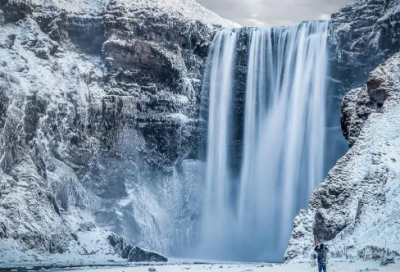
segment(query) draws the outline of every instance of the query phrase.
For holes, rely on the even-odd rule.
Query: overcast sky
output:
[[[244,26],[253,26],[286,25],[306,20],[323,19],[329,19],[332,13],[338,10],[351,0],[196,0],[202,5],[214,11],[222,17],[236,22]]]

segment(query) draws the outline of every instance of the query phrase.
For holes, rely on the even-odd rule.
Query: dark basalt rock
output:
[[[67,34],[69,39],[81,50],[87,53],[92,54],[100,54],[103,44],[106,40],[106,36],[104,22],[103,18],[95,16],[87,18],[80,16],[68,15],[65,24],[61,25],[62,29],[61,31],[65,31],[64,35]],[[59,40],[60,34],[60,28],[59,28],[56,20],[50,23],[49,28],[49,37],[55,40]]]
[[[121,257],[125,259],[128,259],[130,251],[133,249],[133,246],[129,245],[127,246],[123,249],[123,250],[121,254]]]
[[[399,38],[400,32],[400,10],[397,8],[400,3],[398,0],[360,0],[351,2],[338,12],[332,15],[329,30],[328,42],[330,57],[330,74],[328,82],[327,105],[329,114],[326,120],[327,125],[331,128],[326,132],[328,136],[326,147],[328,151],[331,146],[338,146],[327,153],[331,156],[329,165],[335,163],[347,150],[345,141],[342,141],[339,135],[340,131],[338,128],[342,127],[346,139],[348,133],[343,126],[343,117],[341,122],[338,117],[341,113],[340,109],[343,96],[353,89],[362,87],[367,79],[369,73],[399,50],[400,46]]]
[[[32,14],[33,10],[31,6],[27,1],[21,0],[3,0],[0,4],[0,8],[2,9],[4,16],[5,23],[6,22],[16,22],[19,20],[23,19]]]
[[[122,252],[125,247],[125,242],[123,238],[118,236],[114,234],[110,234],[107,239],[111,246],[115,248],[120,252]]]
[[[138,247],[135,247],[130,250],[128,258],[129,263],[130,262],[167,262],[168,260],[167,258],[157,253],[152,252],[144,250]]]

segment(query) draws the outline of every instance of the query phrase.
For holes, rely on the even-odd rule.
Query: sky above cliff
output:
[[[329,19],[331,14],[339,9],[349,2],[349,0],[196,0],[202,5],[212,10],[224,18],[234,21],[244,26],[269,26],[286,25],[300,22],[300,21],[320,19]]]

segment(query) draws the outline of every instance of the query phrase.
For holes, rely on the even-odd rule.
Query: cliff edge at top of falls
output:
[[[315,191],[309,201],[307,210],[301,211],[294,221],[294,229],[285,256],[285,260],[310,260],[314,243],[324,241],[331,250],[330,257],[337,258],[372,260],[381,260],[386,257],[398,258],[400,254],[400,223],[400,121],[399,117],[400,107],[400,53],[391,54],[400,50],[400,45],[386,46],[395,40],[400,31],[400,16],[399,1],[355,1],[333,17],[333,28],[341,26],[336,32],[341,34],[343,39],[347,39],[347,45],[353,44],[354,48],[343,46],[343,53],[356,62],[349,62],[348,67],[359,67],[366,72],[372,65],[386,56],[392,56],[369,74],[366,85],[353,89],[344,96],[341,108],[341,121],[343,133],[351,147],[347,154],[341,159],[329,173],[326,179]],[[345,18],[355,21],[349,21],[348,25],[336,23],[337,18]],[[355,32],[344,32],[351,31],[351,23],[361,28]],[[382,17],[376,16],[376,10],[386,11],[378,14]],[[359,71],[354,71],[352,75],[358,76]],[[358,86],[357,78],[352,84]],[[350,60],[344,57],[343,63]],[[367,28],[371,31],[368,35]]]
[[[147,0],[137,1],[115,0],[52,0],[0,0],[0,264],[46,259],[46,253],[73,254],[89,256],[122,253],[106,241],[111,230],[128,239],[129,243],[166,252],[180,240],[170,240],[178,235],[174,231],[173,224],[186,224],[190,229],[191,218],[196,216],[196,199],[191,190],[197,183],[188,175],[197,169],[198,162],[189,159],[195,155],[202,71],[211,41],[216,29],[234,24],[217,16],[192,0]],[[175,192],[183,195],[181,203],[171,199]],[[172,185],[177,179],[183,182],[172,191]],[[182,222],[182,213],[187,214],[188,222]]]

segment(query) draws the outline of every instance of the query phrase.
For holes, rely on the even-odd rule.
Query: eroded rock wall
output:
[[[358,258],[367,259],[381,258],[384,251],[394,257],[398,257],[400,246],[397,236],[400,230],[397,222],[400,214],[399,204],[400,186],[400,166],[399,162],[400,146],[400,121],[398,113],[400,109],[400,82],[398,76],[400,72],[400,54],[397,53],[371,73],[367,84],[361,88],[355,89],[348,93],[343,100],[342,111],[346,119],[346,127],[353,145],[349,152],[344,156],[330,172],[324,182],[319,186],[310,199],[308,209],[300,213],[295,220],[293,232],[286,255],[286,259],[301,258],[306,258],[310,256],[314,242],[327,242],[331,250],[331,256],[336,257]],[[377,101],[377,93],[381,100]]]
[[[338,93],[343,95],[351,89],[363,86],[368,77],[369,73],[391,56],[399,51],[400,45],[400,2],[397,0],[357,0],[352,1],[339,11],[333,14],[331,18],[330,35],[329,40],[331,55],[333,78],[339,81],[337,89]]]
[[[86,1],[2,0],[0,4],[0,215],[0,239],[16,241],[21,250],[31,249],[42,252],[68,253],[79,235],[70,235],[83,230],[82,226],[97,224],[128,238],[129,242],[165,252],[181,246],[179,238],[172,241],[172,237],[180,237],[183,241],[196,216],[198,202],[196,192],[198,172],[202,169],[201,163],[196,161],[201,77],[209,45],[217,28],[233,24],[218,17],[193,1],[152,1],[98,0]],[[170,226],[187,223],[182,233]],[[179,193],[185,197],[177,203],[172,196]],[[183,219],[178,214],[189,215]]]

